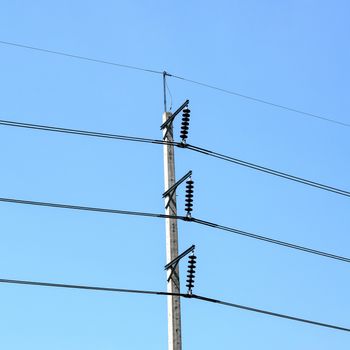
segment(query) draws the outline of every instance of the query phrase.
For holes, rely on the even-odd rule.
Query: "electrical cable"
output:
[[[94,137],[114,139],[128,141],[166,145],[173,145],[180,148],[184,148],[216,158],[262,172],[306,185],[330,192],[343,196],[350,197],[350,192],[337,188],[309,180],[272,169],[242,160],[200,147],[188,144],[185,144],[177,142],[172,142],[147,138],[136,137],[89,131],[74,129],[62,128],[53,126],[25,123],[7,120],[0,120],[0,125],[7,126],[25,128],[39,130],[71,134]]]
[[[37,130],[54,132],[85,136],[112,139],[120,140],[137,142],[146,143],[168,145],[175,145],[175,142],[170,142],[166,141],[147,138],[129,136],[98,132],[75,129],[64,128],[52,126],[37,124],[25,123],[7,120],[0,120],[0,125],[14,127],[24,128]]]
[[[64,204],[48,202],[34,201],[18,199],[10,198],[6,198],[0,197],[0,202],[16,204],[20,204],[36,206],[57,208],[84,211],[95,212],[99,212],[112,214],[116,214],[127,215],[148,217],[163,218],[169,218],[185,220],[185,216],[176,216],[164,214],[158,214],[145,212],[131,211],[111,209],[106,208],[92,207],[72,205],[68,204]]]
[[[345,262],[350,263],[350,258],[345,257],[336,255],[322,251],[317,250],[294,244],[287,242],[274,239],[264,236],[251,233],[233,228],[217,224],[192,217],[189,221],[202,225],[233,233],[255,239],[282,246],[297,250],[303,251],[308,253],[317,255]]]
[[[175,293],[164,292],[144,290],[127,289],[117,288],[101,287],[82,285],[77,285],[57,283],[40,282],[34,281],[19,280],[7,279],[0,279],[0,283],[12,284],[25,285],[61,288],[78,289],[89,290],[100,291],[104,291],[126,293],[144,294],[165,295],[169,295],[182,296],[181,294]]]
[[[314,325],[328,328],[343,331],[350,332],[349,328],[339,326],[306,319],[287,315],[264,310],[228,302],[223,301],[194,294],[174,293],[157,291],[126,289],[118,288],[100,287],[83,285],[79,285],[55,283],[22,280],[4,279],[0,279],[0,283],[8,284],[25,285],[46,287],[74,289],[96,291],[100,291],[122,293],[127,293],[172,296],[176,296],[191,299],[195,299],[203,301],[222,305],[271,316],[290,320]]]
[[[273,312],[265,310],[250,307],[238,304],[223,301],[192,294],[192,298],[208,302],[215,303],[222,305],[240,309],[253,312],[259,313],[267,315],[291,320],[305,323],[334,329],[343,331],[350,332],[350,329],[348,328],[319,322],[310,320],[283,314]]]
[[[184,221],[190,221],[202,225],[233,233],[266,242],[309,253],[345,262],[350,263],[350,258],[344,257],[321,251],[297,245],[288,242],[277,240],[267,237],[247,232],[233,228],[213,223],[199,219],[193,218],[194,217],[189,218],[186,216],[177,216],[171,215],[142,212],[120,210],[112,209],[91,207],[47,202],[42,202],[0,197],[0,202],[16,204],[20,204],[36,206],[57,208],[96,212],[115,214],[129,215],[138,216],[160,218],[167,218],[178,219]]]
[[[246,95],[230,90],[211,85],[206,83],[193,80],[180,76],[166,72],[166,76],[167,76],[211,89],[242,98],[267,105],[277,108],[286,110],[291,112],[325,121],[329,122],[346,127],[350,127],[350,124],[340,121],[304,111],[282,105],[258,98]],[[32,46],[6,41],[0,40],[0,44],[33,50],[46,53],[69,57],[72,58],[89,61],[97,63],[110,65],[119,67],[124,68],[136,70],[143,71],[156,74],[164,74],[164,72],[130,65],[122,64],[114,62],[91,58],[84,56],[76,55],[60,51],[55,51]]]
[[[229,162],[233,163],[272,175],[287,179],[296,182],[313,187],[338,194],[343,196],[350,197],[350,192],[330,186],[326,185],[316,182],[292,175],[269,168],[252,163],[245,161],[229,156],[225,155],[209,150],[199,147],[188,144],[184,144],[183,147],[191,150],[197,152]]]
[[[293,108],[278,104],[265,100],[258,98],[246,95],[230,90],[211,85],[201,82],[193,80],[183,77],[175,75],[169,75],[171,77],[204,87],[215,90],[242,98],[259,103],[286,110],[295,113],[305,116],[314,118],[346,127],[350,127],[350,124],[340,121],[322,116]]]
[[[145,294],[168,295],[191,298],[241,309],[277,317],[334,329],[343,331],[350,332],[350,329],[325,323],[305,319],[246,306],[223,301],[193,294],[173,293],[154,291],[112,288],[39,282],[18,280],[0,279],[0,283],[7,283],[27,285],[103,291]],[[188,149],[237,164],[274,175],[332,192],[342,195],[350,197],[350,192],[342,190],[264,167],[215,152],[191,145],[185,145]],[[42,202],[38,202],[6,198],[0,198],[1,202],[61,208],[109,213],[164,218],[177,218],[185,221],[189,221],[187,217],[160,214],[99,208]],[[184,147],[178,143],[159,140],[100,133],[38,125],[12,122],[13,126],[5,123],[9,121],[1,121],[1,125],[23,127],[41,130],[67,133],[88,136],[108,138],[130,141],[160,144],[169,144]],[[277,240],[209,222],[203,220],[192,218],[190,221],[203,225],[227,231],[252,238],[322,256],[347,262],[350,262],[350,259],[343,257]],[[277,104],[271,102],[207,84],[171,74],[166,74],[171,77],[240,97],[307,116],[319,119],[340,125],[350,127],[350,124],[292,108]],[[107,61],[56,51],[49,50],[10,42],[0,41],[0,43],[62,56],[125,68],[157,74],[163,74],[163,72],[144,68]]]
[[[0,40],[0,44],[1,44],[33,50],[46,53],[58,55],[77,59],[82,60],[103,64],[115,66],[122,68],[130,69],[135,70],[147,72],[157,74],[163,74],[163,72],[155,70],[140,67],[129,65],[114,62],[91,58],[89,57],[72,54],[60,51],[55,51],[41,48],[22,44],[5,41]]]

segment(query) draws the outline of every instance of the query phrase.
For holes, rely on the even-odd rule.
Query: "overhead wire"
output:
[[[103,133],[99,132],[76,129],[64,128],[60,127],[37,124],[26,123],[14,121],[6,120],[0,120],[0,125],[14,127],[46,131],[61,133],[77,135],[111,139],[128,141],[146,143],[166,145],[168,144],[172,145],[176,144],[173,142],[169,142],[164,140],[160,140],[140,137],[129,136],[107,133]]]
[[[161,140],[146,138],[129,136],[98,132],[74,129],[64,128],[53,126],[34,124],[20,122],[7,120],[0,120],[0,125],[14,127],[33,129],[37,130],[71,134],[85,136],[104,138],[128,141],[166,145],[172,145],[183,148],[229,162],[272,175],[292,181],[296,182],[343,196],[350,197],[350,192],[331,186],[325,185],[321,183],[309,180],[283,172],[259,165],[226,155],[200,147],[189,144],[185,144],[178,142],[172,142]]]
[[[226,226],[199,219],[193,217],[189,218],[186,216],[178,216],[145,212],[121,210],[104,208],[83,206],[48,202],[35,201],[11,198],[0,197],[0,202],[16,204],[30,205],[35,206],[56,208],[105,213],[148,217],[161,218],[168,218],[177,219],[188,222],[189,221],[202,225],[233,233],[273,244],[301,251],[312,254],[321,256],[348,263],[350,263],[350,258],[329,253],[322,251],[293,244],[285,241],[277,240],[264,236],[251,233]]]
[[[290,320],[314,325],[341,331],[350,332],[350,328],[340,326],[306,319],[256,308],[233,303],[194,294],[175,293],[158,291],[144,290],[132,289],[116,288],[92,286],[88,285],[65,284],[23,280],[5,279],[1,278],[0,283],[7,284],[24,285],[45,287],[60,288],[107,292],[122,293],[145,294],[152,295],[175,296],[191,299],[195,299],[207,302],[218,304],[243,310],[267,315]]]
[[[0,279],[0,283],[8,284],[25,285],[35,286],[48,287],[60,288],[77,289],[97,291],[105,291],[109,292],[128,293],[143,294],[166,295],[180,295],[177,293],[164,292],[158,291],[142,290],[130,289],[120,288],[100,287],[96,286],[78,285],[72,284],[54,283],[34,281],[23,280],[5,279]]]
[[[343,327],[319,322],[311,320],[301,318],[288,315],[269,311],[251,307],[233,303],[205,297],[198,295],[192,295],[192,297],[196,299],[205,301],[222,305],[240,309],[267,315],[282,318],[314,325],[318,326],[331,328],[335,329],[349,332],[350,329]]]
[[[342,327],[287,315],[227,302],[198,295],[127,289],[74,285],[40,282],[18,280],[0,279],[0,283],[7,283],[38,286],[53,287],[101,291],[163,295],[175,295],[187,298],[191,298],[273,316],[343,331],[350,332],[349,328]],[[188,149],[240,165],[298,182],[342,195],[350,197],[350,192],[342,190],[264,167],[192,145],[185,145]],[[135,137],[62,128],[6,121],[1,120],[0,124],[10,126],[24,127],[33,129],[66,133],[88,136],[157,144],[169,144],[166,141]],[[141,212],[129,211],[71,205],[43,202],[39,202],[6,198],[0,198],[1,202],[41,206],[99,212],[118,214],[165,218],[175,218],[188,221],[187,217]],[[209,222],[192,217],[191,221],[203,225],[227,231],[252,238],[322,256],[347,262],[350,262],[350,259],[343,257],[277,240]],[[347,127],[350,127],[350,124],[322,116],[306,112],[275,103],[211,85],[172,74],[166,74],[171,77],[236,96],[311,117],[319,119]],[[157,74],[162,74],[164,72],[145,68],[108,61],[71,54],[65,52],[49,50],[41,48],[4,41],[0,41],[0,43],[57,55],[130,69]],[[174,142],[170,144],[180,146],[179,143]]]
[[[197,152],[216,158],[239,165],[272,175],[276,176],[306,185],[327,191],[332,192],[339,195],[350,197],[350,192],[345,190],[330,186],[296,176],[259,165],[236,158],[213,151],[209,150],[196,146],[187,144],[182,146],[193,151]]]
[[[242,98],[255,102],[271,106],[277,108],[287,110],[287,111],[314,118],[342,126],[346,127],[350,127],[350,124],[341,121],[316,114],[303,111],[299,109],[292,108],[290,107],[247,95],[231,90],[226,89],[206,83],[194,80],[181,76],[165,72],[167,76],[190,83],[202,86],[211,89]],[[130,69],[163,75],[165,71],[156,70],[109,61],[97,59],[79,55],[72,54],[67,52],[50,50],[38,47],[8,41],[0,40],[0,44],[16,47],[33,50],[40,52],[58,55],[92,62],[110,65],[122,68]]]
[[[58,55],[92,62],[97,63],[115,66],[117,67],[135,70],[142,71],[155,74],[163,74],[163,72],[151,69],[130,65],[109,61],[78,55],[73,54],[61,51],[56,51],[27,45],[6,41],[0,40],[0,44],[2,44],[16,47],[28,49],[41,52]]]
[[[186,218],[183,216],[177,216],[164,214],[160,214],[145,212],[133,211],[114,209],[96,207],[82,206],[67,204],[47,202],[26,200],[21,199],[9,198],[0,197],[0,202],[16,204],[30,205],[32,206],[47,207],[65,209],[84,211],[105,213],[114,214],[128,215],[137,216],[148,217],[163,218],[167,218],[180,219],[184,220]]]
[[[202,225],[210,227],[229,232],[243,236],[270,243],[301,251],[308,253],[325,257],[350,263],[350,258],[345,257],[336,255],[322,251],[302,246],[283,241],[274,239],[264,236],[256,234],[230,227],[217,224],[192,217],[190,221]]]
[[[350,127],[350,124],[337,120],[319,115],[307,112],[297,109],[289,107],[262,99],[254,97],[239,93],[235,91],[222,88],[216,86],[201,82],[193,80],[183,77],[171,74],[171,77],[204,87],[222,92],[228,94],[233,95],[245,99],[259,103],[282,109],[305,116],[315,118],[324,121],[340,125],[346,127]]]

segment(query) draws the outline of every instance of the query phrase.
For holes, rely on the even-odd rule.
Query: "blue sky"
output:
[[[2,1],[0,15],[1,40],[14,42],[168,72],[347,123],[349,119],[349,4],[345,1],[218,1],[214,3],[149,1],[13,1]],[[141,289],[165,290],[165,234],[163,220],[15,205],[2,203],[0,228],[2,251],[0,258],[1,278],[8,278]],[[161,146],[47,133],[0,126],[2,197],[6,197],[159,213],[163,212],[163,162]],[[0,119],[154,138],[159,138],[163,101],[161,76],[0,45],[1,69],[0,93],[1,97]],[[179,222],[180,251],[196,243],[198,260],[194,293],[250,306],[350,327],[348,267],[346,263],[295,251],[189,223]],[[168,78],[174,110],[188,97],[192,110],[189,143],[349,191],[349,128],[250,101],[182,81]],[[176,171],[178,178],[191,169],[195,183],[194,217],[345,256],[349,256],[349,198],[288,181],[184,150],[176,150]],[[134,349],[138,348],[165,349],[167,342],[166,298],[159,296],[141,296],[6,285],[0,285],[1,305],[0,329],[3,349]],[[183,349],[243,349],[348,349],[348,334],[192,300],[182,300]],[[183,193],[178,193],[179,215],[184,213]],[[182,284],[184,288],[186,265],[182,264]],[[178,120],[174,125],[179,135]]]

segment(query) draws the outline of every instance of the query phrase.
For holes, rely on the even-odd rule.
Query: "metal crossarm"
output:
[[[195,245],[192,245],[192,246],[182,253],[176,258],[174,259],[166,265],[164,269],[166,270],[170,268],[174,263],[178,263],[178,261],[182,259],[184,257],[191,252],[193,252],[195,248]]]
[[[175,272],[177,266],[180,260],[187,255],[192,252],[194,252],[195,246],[196,245],[192,245],[192,246],[182,253],[177,257],[167,264],[165,265],[164,269],[166,270],[171,269],[171,271],[167,280],[169,282],[172,276]]]
[[[173,197],[178,186],[182,183],[188,178],[192,175],[192,171],[190,171],[185,175],[178,181],[166,191],[163,194],[163,198],[168,197],[168,201],[165,207],[166,208],[168,208],[169,204]]]
[[[186,100],[171,116],[171,117],[164,122],[161,126],[160,129],[162,130],[166,128],[167,129],[164,135],[163,139],[164,141],[167,137],[169,130],[169,126],[173,124],[172,123],[177,115],[186,107],[188,106],[189,102],[189,100]]]

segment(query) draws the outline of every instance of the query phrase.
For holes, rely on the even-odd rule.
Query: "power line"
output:
[[[187,82],[205,87],[211,89],[215,90],[242,98],[259,103],[282,109],[299,114],[305,116],[310,117],[329,122],[346,127],[350,127],[350,124],[340,121],[326,117],[311,113],[300,110],[282,105],[258,98],[242,94],[235,91],[229,90],[215,86],[205,83],[193,80],[183,77],[175,75],[169,75],[171,77],[182,80]]]
[[[350,263],[350,258],[345,257],[336,255],[306,247],[297,245],[287,242],[274,239],[264,236],[251,233],[234,228],[221,225],[199,219],[193,218],[190,220],[198,224],[210,227],[229,232],[237,234],[243,236],[255,239],[282,246],[297,250],[303,251],[308,253],[317,255],[325,257]]]
[[[330,186],[326,185],[316,182],[292,175],[269,168],[252,163],[245,161],[209,150],[199,147],[188,144],[184,146],[184,147],[196,152],[220,159],[246,167],[262,172],[266,173],[283,178],[306,185],[348,197],[350,197],[350,192]]]
[[[71,289],[78,289],[98,291],[103,291],[123,293],[147,294],[162,295],[172,295],[172,293],[163,292],[157,291],[142,290],[128,289],[117,288],[101,287],[82,285],[63,284],[59,283],[39,282],[35,281],[15,280],[9,279],[0,279],[0,283],[12,284],[23,285],[40,286],[45,287],[66,288]]]
[[[26,123],[19,122],[7,120],[0,120],[0,125],[23,128],[38,130],[42,131],[46,131],[70,134],[84,136],[112,139],[136,142],[156,144],[160,144],[162,145],[169,144],[174,145],[173,141],[170,143],[166,141],[147,138],[129,136],[98,132],[75,129],[64,128],[52,126]]]
[[[325,121],[329,122],[346,127],[350,127],[350,124],[330,118],[315,114],[307,112],[297,109],[275,103],[262,99],[239,93],[235,91],[222,88],[202,82],[189,79],[188,78],[165,72],[167,76],[171,77],[194,84],[235,96],[259,103],[271,106],[277,108],[286,110],[291,112]],[[52,54],[73,58],[97,63],[110,65],[115,66],[122,68],[130,69],[147,72],[155,74],[159,74],[164,75],[164,71],[155,70],[129,65],[114,62],[110,61],[101,60],[79,55],[72,54],[61,51],[56,51],[12,42],[4,41],[0,40],[0,44],[12,46]]]
[[[46,53],[58,55],[87,61],[103,64],[115,66],[122,68],[130,69],[135,70],[147,72],[157,74],[163,74],[163,72],[155,70],[129,65],[119,63],[110,61],[101,60],[79,55],[72,54],[61,51],[55,51],[37,47],[22,44],[0,40],[0,44],[8,45],[16,47],[28,49]]]
[[[127,289],[87,286],[16,280],[0,279],[0,283],[7,283],[38,286],[115,292],[124,293],[131,293],[161,295],[176,295],[181,297],[190,298],[259,313],[267,315],[315,325],[343,331],[350,332],[349,328],[334,325],[305,319],[246,306],[223,301],[193,294],[173,293],[154,291]],[[345,191],[267,168],[227,156],[195,146],[185,145],[188,149],[257,170],[332,192],[342,195],[350,197],[350,192]],[[184,217],[150,213],[109,209],[88,207],[42,202],[37,202],[6,198],[0,198],[3,202],[79,210],[101,212],[117,214],[130,215],[164,218],[175,218],[188,221],[188,218]],[[281,241],[276,240],[228,227],[193,218],[191,221],[203,225],[223,230],[291,248],[296,249],[334,259],[350,262],[350,259]],[[18,123],[17,127],[25,127],[40,130],[59,132],[96,137],[100,137],[137,142],[160,144],[167,144],[163,141],[119,135],[107,134],[37,125],[24,126],[25,123]],[[175,78],[240,97],[286,110],[348,127],[350,124],[313,114],[238,93],[174,75],[166,74]],[[125,68],[157,74],[163,74],[164,72],[128,65],[75,55],[62,52],[54,51],[18,44],[0,41],[0,43],[62,56]],[[182,146],[178,143],[172,143],[177,146]],[[1,125],[16,126],[3,123]]]
[[[74,129],[63,128],[59,127],[35,124],[25,123],[7,120],[0,120],[0,125],[23,128],[33,129],[37,130],[55,132],[86,136],[120,140],[145,143],[158,144],[162,145],[167,144],[173,145],[180,148],[184,148],[216,158],[262,172],[296,182],[343,196],[350,197],[350,192],[345,190],[326,185],[299,177],[249,162],[223,154],[193,145],[154,139],[112,134],[108,133],[104,133]]]
[[[121,293],[147,294],[150,295],[177,296],[189,299],[195,299],[203,301],[222,305],[267,315],[271,316],[319,326],[342,331],[350,332],[349,328],[339,326],[292,316],[255,308],[233,303],[223,301],[194,294],[173,293],[158,291],[128,289],[117,288],[102,287],[83,285],[64,284],[22,280],[4,279],[0,279],[0,283],[9,284],[23,285],[47,287],[75,289],[82,290],[99,291]]]
[[[241,305],[210,298],[205,297],[197,295],[192,295],[193,298],[213,303],[221,304],[221,305],[242,309],[248,311],[250,311],[267,315],[277,317],[291,320],[305,323],[319,326],[324,327],[350,332],[350,329],[342,327],[319,322],[282,314],[269,311],[250,307]]]
[[[229,227],[194,218],[189,219],[188,217],[182,216],[177,216],[144,212],[129,211],[112,209],[81,206],[48,202],[42,202],[0,197],[0,202],[16,204],[32,205],[33,206],[47,207],[85,211],[106,213],[138,216],[160,218],[171,218],[186,221],[191,221],[198,224],[210,227],[259,240],[297,250],[312,254],[345,262],[350,263],[350,258],[344,257],[321,251],[297,245],[287,242],[273,239],[268,237],[255,234]]]
[[[163,214],[158,214],[145,212],[133,211],[120,210],[104,208],[72,205],[68,204],[64,204],[48,202],[34,201],[18,199],[10,198],[6,198],[0,197],[0,202],[10,203],[44,207],[48,207],[64,209],[77,210],[82,211],[97,212],[113,214],[129,215],[136,216],[148,217],[163,218],[175,218],[185,220],[185,217],[181,216],[175,216]]]

